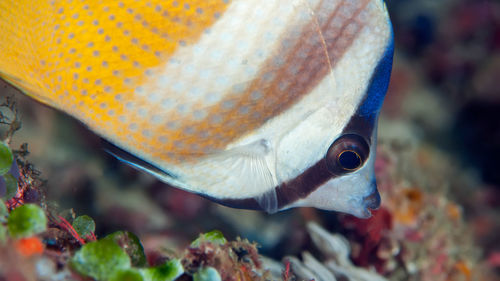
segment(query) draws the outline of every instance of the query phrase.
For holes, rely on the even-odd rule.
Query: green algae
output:
[[[11,150],[5,142],[0,141],[0,175],[3,175],[7,173],[10,169],[12,165],[14,158]]]
[[[141,272],[143,276],[145,281],[170,281],[175,280],[184,273],[184,270],[181,263],[179,259],[172,259],[159,266],[142,269],[141,268]]]
[[[8,200],[16,196],[17,191],[18,187],[18,183],[16,178],[10,174],[4,174],[3,177],[5,184],[6,190],[5,199]]]
[[[81,215],[83,216],[78,216],[73,222],[72,226],[79,235],[83,237],[90,235],[95,232],[95,230],[96,226],[94,221],[91,217],[86,215]]]
[[[145,252],[144,254],[144,249],[138,237],[134,234],[128,231],[119,231],[108,235],[104,239],[110,240],[114,242],[121,247],[130,258],[132,266],[141,267],[145,266],[147,262]]]
[[[129,257],[125,251],[113,241],[109,239],[101,239],[101,240],[85,244],[80,250],[75,253],[70,262],[71,267],[80,274],[86,276],[99,280],[110,280],[119,271],[126,270],[131,267],[131,262]]]
[[[129,269],[121,270],[115,272],[113,276],[108,280],[112,281],[144,281],[144,279],[141,273],[138,269],[132,268]]]
[[[29,237],[42,232],[47,229],[47,219],[43,210],[38,206],[34,204],[25,204],[13,210],[9,215],[7,224],[10,236],[14,238],[22,238]]]
[[[191,243],[191,247],[199,247],[201,243],[201,242],[205,241],[210,242],[217,245],[222,245],[226,243],[227,241],[220,230],[214,230],[209,232],[201,234],[199,236],[196,240]]]

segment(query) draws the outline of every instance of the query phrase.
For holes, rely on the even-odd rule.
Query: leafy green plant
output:
[[[149,268],[141,269],[141,272],[143,276],[145,281],[171,281],[175,280],[184,273],[184,270],[181,263],[179,259],[172,259],[159,266]]]
[[[130,258],[133,266],[138,267],[142,267],[146,265],[146,256],[144,252],[144,249],[138,237],[134,234],[130,232],[126,231],[119,231],[106,236],[104,239],[112,240],[124,250]]]
[[[97,241],[86,244],[78,251],[74,255],[70,263],[73,269],[82,275],[105,281],[123,280],[140,281],[138,280],[151,281],[167,281],[174,280],[185,272],[184,271],[180,261],[176,259],[170,260],[160,266],[145,268],[134,268],[129,255],[123,248],[125,245],[119,245],[117,241],[123,242],[122,238],[128,241],[134,241],[130,237],[136,238],[133,234],[125,232],[117,232]],[[133,252],[136,257],[137,253]]]
[[[191,243],[191,247],[199,247],[201,242],[205,241],[210,242],[217,245],[222,245],[226,243],[227,241],[223,235],[219,230],[214,230],[209,232],[201,234],[199,236],[196,240]]]
[[[13,175],[9,174],[4,174],[3,177],[4,182],[6,191],[5,195],[5,199],[8,200],[12,198],[16,195],[18,187],[18,184],[17,180]]]
[[[7,222],[7,218],[9,214],[6,206],[3,200],[1,198],[0,201],[0,223],[2,223]]]
[[[3,200],[0,199],[0,244],[2,244],[6,241],[7,237],[7,229],[4,225],[3,223],[7,222],[7,218],[9,214],[6,206]]]
[[[141,273],[138,269],[132,268],[128,268],[130,269],[116,271],[114,275],[110,278],[110,281],[144,281],[143,275]]]
[[[4,196],[6,200],[8,200],[15,196],[17,191],[17,179],[9,172],[12,167],[15,163],[14,162],[14,157],[12,152],[5,142],[0,141],[0,179],[1,185],[5,188],[5,192]]]
[[[3,175],[7,173],[12,165],[13,161],[13,156],[12,152],[6,143],[0,141],[0,175]]]
[[[14,238],[20,238],[29,237],[42,232],[46,230],[47,226],[47,219],[44,212],[42,208],[34,204],[25,204],[13,210],[10,214],[8,218],[7,224],[10,236]]]
[[[131,265],[130,259],[123,249],[110,239],[101,239],[101,240],[85,244],[80,250],[75,253],[70,262],[71,267],[81,274],[87,276],[100,280],[108,280],[120,271],[129,269]]]
[[[7,228],[2,224],[0,224],[0,245],[6,242],[7,238]]]
[[[81,215],[83,216],[79,216],[73,221],[72,226],[79,235],[83,237],[90,235],[92,235],[95,231],[96,226],[94,221],[91,217],[86,215]]]

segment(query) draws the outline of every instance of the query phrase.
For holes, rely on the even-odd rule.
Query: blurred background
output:
[[[101,149],[100,140],[77,121],[31,100],[0,80],[0,96],[14,96],[21,115],[22,127],[14,136],[12,148],[28,142],[28,159],[47,181],[45,185],[46,200],[61,210],[72,209],[77,215],[86,214],[96,219],[98,237],[124,228],[136,233],[149,250],[160,246],[181,249],[201,232],[219,228],[227,238],[243,237],[260,244],[260,253],[279,261],[286,256],[298,256],[305,250],[314,251],[304,225],[308,221],[315,221],[330,231],[344,234],[354,248],[351,257],[357,265],[373,267],[390,280],[474,280],[475,272],[467,274],[460,264],[466,264],[469,271],[480,270],[488,273],[488,279],[499,275],[500,261],[500,133],[500,2],[491,0],[387,0],[394,28],[396,49],[392,80],[380,119],[377,176],[382,195],[382,207],[371,220],[359,220],[346,215],[309,209],[296,209],[272,215],[223,207],[191,194],[171,188],[149,176],[120,163]],[[434,267],[442,261],[442,267]]]

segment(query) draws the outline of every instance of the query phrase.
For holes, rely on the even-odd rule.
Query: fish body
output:
[[[347,212],[363,218],[370,215],[369,209],[378,207],[380,200],[376,187],[373,169],[375,153],[377,118],[390,78],[393,48],[391,25],[383,0],[210,0],[172,1],[0,0],[0,76],[40,102],[61,110],[81,121],[89,128],[127,153],[111,152],[129,164],[153,174],[165,182],[233,207],[260,209],[272,212],[292,207],[307,206]]]

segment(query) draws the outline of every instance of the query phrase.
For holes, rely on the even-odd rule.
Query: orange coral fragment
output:
[[[450,218],[455,221],[458,221],[462,216],[462,212],[461,208],[457,204],[451,203],[449,203],[446,208],[449,219]]]
[[[16,250],[21,254],[24,256],[29,257],[34,255],[38,255],[43,253],[44,248],[44,244],[42,243],[41,239],[35,236],[36,237],[24,238],[20,239],[16,241],[14,245]]]
[[[404,225],[411,225],[415,223],[418,217],[421,212],[423,205],[424,195],[420,189],[416,188],[409,188],[401,191],[400,198],[398,205],[393,211],[394,219],[398,222]]]
[[[455,264],[455,268],[464,275],[467,281],[470,281],[471,279],[471,270],[469,266],[463,261],[460,261]]]

